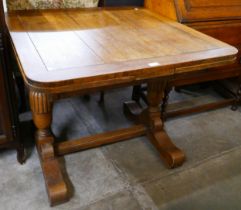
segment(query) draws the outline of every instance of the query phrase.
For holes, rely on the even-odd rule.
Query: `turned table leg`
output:
[[[35,133],[36,144],[39,155],[41,165],[46,185],[48,195],[51,206],[60,203],[64,202],[68,200],[68,195],[67,186],[63,178],[59,163],[54,151],[54,136],[53,136],[50,128],[52,120],[52,103],[48,94],[40,93],[41,92],[30,91],[29,98],[30,96],[30,104],[34,123],[37,128],[36,135]]]
[[[161,157],[169,168],[173,168],[182,165],[185,159],[184,153],[178,148],[174,144],[166,133],[164,129],[164,124],[162,120],[161,121],[160,103],[163,99],[165,90],[167,83],[167,79],[157,80],[157,79],[149,82],[148,85],[147,96],[149,104],[148,108],[142,112],[142,116],[143,122],[147,125],[148,129],[148,137],[152,144],[156,147],[159,152]]]
[[[174,144],[166,133],[164,129],[164,124],[161,116],[160,105],[164,98],[168,79],[164,78],[165,79],[157,79],[149,81],[148,84],[147,93],[148,107],[144,110],[134,101],[124,102],[124,112],[127,117],[135,122],[144,124],[147,128],[147,135],[149,139],[159,152],[161,157],[164,161],[168,168],[173,168],[182,165],[185,159],[184,153],[178,148]]]

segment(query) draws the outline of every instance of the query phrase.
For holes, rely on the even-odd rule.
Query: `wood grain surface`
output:
[[[173,21],[169,19],[159,16],[145,9],[105,9],[32,11],[26,12],[15,12],[7,14],[6,18],[12,40],[22,71],[26,83],[36,88],[44,86],[45,90],[54,92],[56,86],[61,87],[63,92],[65,86],[69,84],[75,84],[78,90],[83,88],[90,83],[104,81],[108,80],[108,84],[117,83],[116,79],[129,81],[142,80],[154,77],[172,75],[180,73],[199,70],[204,68],[223,64],[233,62],[237,50],[230,46]]]

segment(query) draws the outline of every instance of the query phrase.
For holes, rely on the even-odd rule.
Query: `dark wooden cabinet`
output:
[[[8,108],[9,106],[8,101],[7,90],[6,77],[5,72],[4,72],[6,68],[4,56],[4,51],[2,37],[2,33],[0,36],[0,136],[0,144],[4,143],[8,141],[8,139],[13,139],[13,134],[11,126],[11,118],[10,113]]]
[[[17,104],[15,98],[14,83],[13,74],[11,70],[10,65],[8,54],[8,49],[7,34],[5,28],[5,24],[2,1],[0,1],[0,18],[1,16],[0,25],[0,149],[5,148],[16,148],[18,160],[21,164],[24,160],[24,153],[23,144],[19,136],[19,127],[17,109]]]

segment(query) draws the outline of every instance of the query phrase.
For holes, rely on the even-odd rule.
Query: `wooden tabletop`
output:
[[[187,27],[163,17],[158,16],[145,9],[130,9],[123,9],[54,10],[14,12],[6,14],[6,18],[12,41],[21,69],[23,75],[27,83],[36,87],[43,87],[53,89],[57,86],[65,86],[71,84],[76,84],[78,88],[94,82],[100,83],[105,80],[113,81],[138,80],[167,75],[172,75],[183,72],[194,71],[212,66],[216,66],[234,61],[237,50],[229,45],[202,34]]]

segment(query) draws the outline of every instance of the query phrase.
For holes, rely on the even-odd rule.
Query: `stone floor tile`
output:
[[[146,183],[142,186],[146,189],[146,191],[153,200],[160,210],[191,210],[216,209],[220,210],[235,209],[239,209],[241,205],[241,169],[240,165],[241,153],[241,146],[220,156],[202,163],[192,168],[166,176],[154,181]]]

